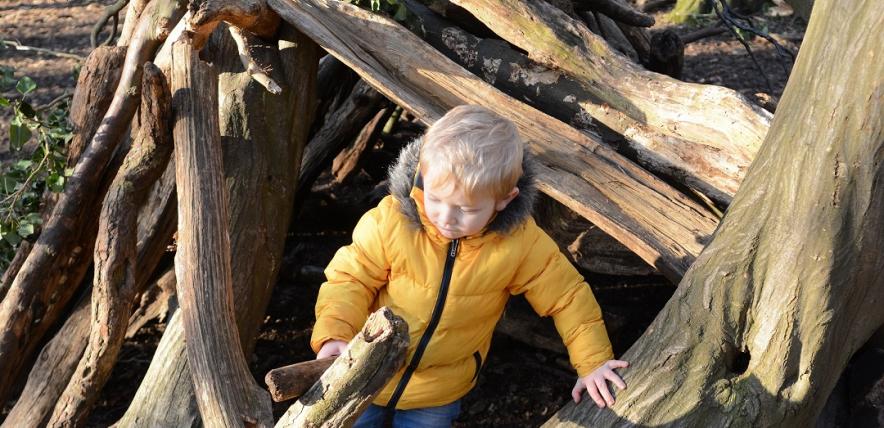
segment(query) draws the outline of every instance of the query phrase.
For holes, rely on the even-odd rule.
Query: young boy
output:
[[[449,427],[459,412],[461,398],[473,387],[491,344],[492,333],[510,295],[523,294],[539,315],[552,317],[580,377],[571,394],[576,403],[585,389],[600,408],[615,404],[605,381],[610,381],[622,389],[626,386],[613,369],[627,367],[627,362],[614,360],[601,313],[589,286],[559,250],[554,241],[535,224],[531,214],[535,190],[529,163],[523,159],[523,144],[513,123],[480,106],[462,106],[452,109],[429,129],[424,138],[406,146],[390,174],[391,194],[361,218],[353,232],[353,243],[339,250],[325,271],[328,280],[320,288],[311,345],[319,358],[342,354],[371,312],[385,305],[409,324],[410,343],[405,367],[398,372],[357,422],[355,427],[379,427],[392,416],[394,426]]]

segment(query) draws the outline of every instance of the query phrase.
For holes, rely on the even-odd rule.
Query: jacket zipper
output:
[[[411,377],[416,369],[429,342],[440,320],[447,296],[455,259],[459,245],[459,240],[452,240],[449,246],[443,273],[439,293],[429,322],[425,331],[419,341],[411,360],[403,374],[386,407],[392,413]]]

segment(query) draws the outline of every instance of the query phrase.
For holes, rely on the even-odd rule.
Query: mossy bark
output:
[[[546,426],[807,426],[813,424],[851,356],[884,322],[884,239],[884,117],[884,33],[877,31],[884,23],[884,4],[877,0],[822,0],[809,26],[802,50],[765,143],[713,239],[686,274],[676,293],[645,333],[622,358],[632,363],[622,374],[629,388],[619,393],[613,409],[600,410],[585,403],[565,406]]]

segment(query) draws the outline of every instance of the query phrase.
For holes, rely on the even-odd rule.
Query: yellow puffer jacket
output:
[[[493,331],[510,295],[523,293],[536,312],[542,316],[551,316],[569,352],[571,361],[580,376],[586,375],[613,356],[599,307],[588,285],[560,251],[552,239],[537,226],[530,214],[535,189],[531,183],[530,165],[526,162],[526,175],[519,183],[521,194],[479,234],[453,241],[440,236],[423,213],[421,187],[412,185],[419,147],[419,140],[406,148],[391,173],[391,194],[361,218],[353,232],[353,243],[339,250],[325,271],[327,282],[322,285],[316,307],[316,322],[310,342],[315,352],[329,339],[351,340],[361,328],[370,313],[382,306],[387,306],[409,324],[410,342],[406,364],[376,398],[375,404],[405,409],[441,406],[461,398],[473,387],[489,349]]]

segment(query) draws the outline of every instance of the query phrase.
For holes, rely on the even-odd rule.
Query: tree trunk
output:
[[[539,188],[590,220],[674,280],[679,279],[700,249],[717,222],[706,210],[646,172],[586,135],[540,112],[506,96],[444,57],[408,31],[392,21],[342,2],[319,0],[292,2],[285,0],[271,0],[270,5],[285,20],[295,25],[348,65],[389,98],[410,110],[425,123],[432,123],[453,106],[469,103],[484,105],[514,121],[522,136],[536,154],[540,163],[537,176]]]
[[[283,93],[273,96],[249,78],[236,56],[235,44],[224,32],[215,35],[205,50],[222,73],[218,88],[226,94],[219,112],[225,173],[231,212],[230,224],[233,264],[235,309],[244,353],[250,355],[256,333],[264,314],[279,267],[296,185],[301,155],[313,114],[318,51],[313,41],[284,24],[272,45],[280,57],[273,69],[273,79],[283,85]],[[150,366],[128,410],[118,424],[122,426],[188,427],[201,425],[187,363],[180,314],[176,313],[170,321]],[[273,57],[268,46],[259,50]]]
[[[218,90],[217,71],[199,58],[188,36],[173,43],[171,85],[175,98],[175,131],[176,187],[178,195],[178,249],[175,259],[178,297],[187,341],[186,352],[201,418],[209,426],[238,427],[255,424],[262,426],[273,425],[269,396],[252,379],[242,349],[234,313],[228,202],[223,180],[220,129],[218,125]]]
[[[629,389],[618,393],[616,406],[602,411],[586,403],[566,405],[546,426],[812,426],[851,355],[884,323],[884,239],[884,105],[880,102],[884,93],[884,32],[884,3],[877,0],[820,0],[768,137],[714,238],[688,272],[674,296],[644,334],[622,358],[632,364],[622,372]]]

